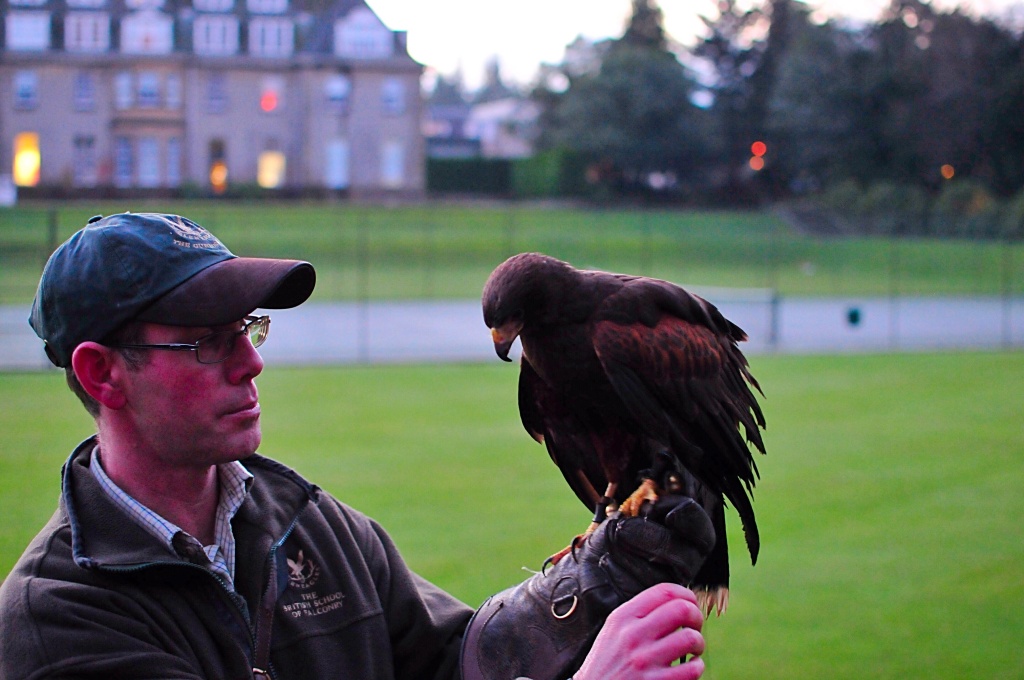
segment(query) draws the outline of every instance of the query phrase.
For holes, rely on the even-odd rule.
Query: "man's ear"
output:
[[[111,409],[121,409],[127,400],[121,388],[119,377],[125,370],[125,365],[116,350],[92,341],[79,344],[72,354],[71,365],[78,380],[84,390],[100,404]]]

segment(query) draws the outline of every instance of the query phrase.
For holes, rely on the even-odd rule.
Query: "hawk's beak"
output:
[[[497,356],[507,362],[512,361],[508,356],[513,343],[518,336],[520,329],[519,324],[509,324],[499,328],[491,328],[491,334]]]

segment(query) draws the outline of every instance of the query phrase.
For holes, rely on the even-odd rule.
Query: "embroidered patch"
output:
[[[303,551],[300,549],[295,559],[287,558],[287,563],[289,570],[289,581],[291,586],[300,589],[307,589],[313,587],[319,578],[320,570],[314,561],[305,559]]]
[[[344,595],[340,590],[325,594],[314,588],[321,576],[320,567],[311,559],[305,558],[304,552],[300,549],[294,559],[287,558],[290,586],[299,591],[297,601],[289,603],[282,603],[282,610],[293,618],[308,617],[316,617],[341,608],[343,604]]]

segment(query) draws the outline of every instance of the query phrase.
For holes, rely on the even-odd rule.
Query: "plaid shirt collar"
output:
[[[166,546],[171,553],[211,569],[233,590],[236,546],[230,522],[246,498],[254,476],[238,461],[217,465],[220,491],[215,520],[215,544],[203,547],[199,541],[145,506],[116,485],[101,467],[99,446],[93,450],[90,469],[103,490],[124,512]]]

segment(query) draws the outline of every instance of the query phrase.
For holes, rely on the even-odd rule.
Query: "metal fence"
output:
[[[751,351],[794,351],[899,350],[936,347],[1018,347],[1024,344],[1024,245],[1014,240],[967,241],[884,237],[824,236],[800,232],[775,213],[680,212],[636,209],[602,210],[569,206],[428,203],[412,206],[368,206],[274,203],[256,206],[201,202],[156,209],[178,210],[211,229],[238,254],[309,258],[318,268],[318,290],[308,307],[328,330],[298,334],[267,347],[268,355],[292,362],[483,358],[490,349],[469,339],[480,322],[477,298],[489,271],[508,255],[525,250],[543,251],[581,266],[655,276],[679,282],[716,303],[751,334]],[[121,207],[70,204],[59,206],[26,206],[0,212],[0,338],[6,348],[0,367],[37,367],[42,354],[25,320],[43,264],[54,248],[96,212],[109,213]],[[432,326],[440,313],[453,332]],[[427,316],[416,316],[414,308],[429,310]],[[328,316],[345,323],[323,324]]]

